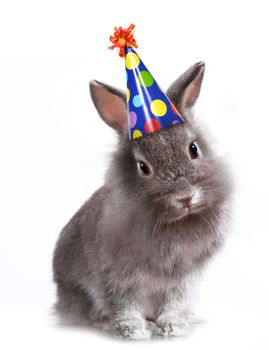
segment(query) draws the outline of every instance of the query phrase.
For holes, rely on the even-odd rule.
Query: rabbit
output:
[[[205,65],[202,61],[193,65],[168,88],[167,95],[180,112],[186,122],[165,128],[141,138],[128,140],[128,128],[126,94],[121,90],[97,81],[90,81],[90,91],[93,102],[102,120],[117,131],[118,143],[107,171],[104,185],[91,196],[63,229],[56,245],[53,260],[54,280],[57,286],[57,301],[54,308],[61,317],[103,327],[108,323],[117,336],[126,339],[149,339],[153,332],[166,336],[184,335],[190,324],[192,314],[187,305],[188,296],[187,285],[192,276],[199,272],[223,244],[226,230],[225,225],[231,211],[230,202],[232,191],[232,182],[226,163],[214,153],[214,148],[207,139],[193,115],[193,107],[199,95],[204,75]]]

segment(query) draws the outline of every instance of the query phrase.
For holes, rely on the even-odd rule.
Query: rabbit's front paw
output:
[[[175,319],[175,318],[170,319],[168,318],[163,318],[165,319],[161,319],[157,320],[156,325],[157,326],[156,333],[160,335],[167,336],[185,336],[189,333],[190,324],[186,319],[182,318]]]
[[[140,340],[149,339],[151,336],[151,331],[147,329],[147,325],[145,321],[144,320],[136,319],[131,319],[127,320],[118,320],[114,322],[114,328],[116,333],[120,338],[132,340]]]

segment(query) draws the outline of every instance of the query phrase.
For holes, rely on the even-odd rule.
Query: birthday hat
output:
[[[119,53],[120,57],[125,57],[125,62],[127,82],[127,97],[128,109],[129,131],[129,138],[130,140],[145,136],[148,134],[179,123],[184,123],[184,120],[173,104],[166,95],[160,88],[156,81],[133,48],[138,47],[132,33],[135,26],[132,23],[129,28],[125,29],[115,27],[114,36],[110,36],[110,40],[113,44],[109,49],[119,48]]]

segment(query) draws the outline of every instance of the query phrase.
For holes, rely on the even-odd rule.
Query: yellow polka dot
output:
[[[156,116],[160,117],[165,115],[167,111],[167,107],[165,103],[161,100],[157,99],[151,102],[150,109],[152,113]]]
[[[130,70],[135,68],[139,65],[140,61],[139,56],[134,53],[131,52],[127,54],[125,58],[126,67]]]
[[[141,131],[140,131],[136,129],[135,131],[134,129],[133,135],[133,139],[137,138],[142,137],[142,135]]]
[[[130,97],[130,91],[127,87],[126,96],[127,94],[127,103],[129,101]]]

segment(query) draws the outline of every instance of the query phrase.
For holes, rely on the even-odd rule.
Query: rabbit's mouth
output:
[[[170,223],[173,222],[180,220],[190,215],[200,214],[202,211],[206,209],[206,203],[204,202],[200,202],[202,203],[193,204],[185,207],[181,209],[174,213],[173,217],[169,220]]]
[[[175,193],[171,196],[170,201],[169,215],[171,219],[168,222],[172,222],[180,220],[190,215],[198,214],[206,208],[207,204],[204,196],[200,188],[192,188],[188,194],[188,192],[180,193]]]

